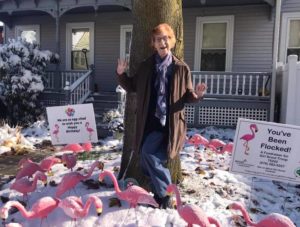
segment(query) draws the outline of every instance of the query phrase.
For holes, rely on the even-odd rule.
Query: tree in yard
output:
[[[183,56],[183,32],[182,9],[182,0],[162,0],[158,1],[148,0],[133,0],[133,6],[132,10],[133,16],[133,29],[130,62],[130,69],[129,76],[133,76],[135,73],[140,62],[151,55],[153,51],[150,45],[151,30],[160,23],[169,23],[174,30],[176,38],[176,45],[172,53],[182,60]],[[125,125],[124,142],[120,173],[119,178],[133,177],[142,185],[146,187],[148,183],[141,172],[139,165],[139,151],[132,151],[134,141],[135,123],[135,107],[136,103],[134,94],[127,94],[127,99],[125,111]],[[181,179],[181,171],[179,155],[177,157],[168,161],[168,166],[170,170],[173,182],[179,182]]]

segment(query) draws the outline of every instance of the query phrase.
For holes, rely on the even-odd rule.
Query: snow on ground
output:
[[[285,183],[233,174],[228,171],[231,158],[231,154],[217,155],[209,151],[186,144],[181,153],[182,167],[184,179],[179,188],[183,202],[190,204],[195,204],[202,208],[208,215],[216,218],[225,226],[246,226],[241,218],[241,214],[227,209],[228,204],[234,201],[240,201],[245,204],[253,220],[257,221],[269,213],[276,212],[288,216],[296,225],[300,227],[300,186]],[[93,205],[85,218],[74,221],[63,212],[61,208],[57,208],[42,222],[42,226],[61,227],[78,226],[129,227],[140,226],[144,227],[186,226],[185,222],[180,217],[175,209],[161,210],[143,206],[135,208],[129,208],[128,204],[122,201],[122,206],[109,207],[109,199],[116,196],[113,188],[102,186],[96,189],[88,189],[87,185],[79,183],[74,189],[64,194],[63,198],[70,195],[81,196],[84,204],[90,195],[97,195],[103,201],[103,214],[98,218]],[[93,148],[99,157],[95,159],[105,162],[105,169],[111,170],[120,166],[122,142],[111,137],[101,141]],[[57,164],[52,168],[54,175],[48,177],[48,184],[45,188],[39,181],[36,191],[29,195],[26,208],[30,210],[32,206],[39,198],[47,196],[54,197],[56,186],[50,186],[60,183],[62,177],[70,171],[61,164]],[[47,129],[43,122],[37,122],[31,127],[22,131],[19,140],[27,146],[31,147],[35,144],[50,139]],[[199,133],[209,139],[218,138],[226,142],[233,141],[235,130],[231,129],[223,129],[212,127],[201,129],[192,129],[188,131],[188,136]],[[29,227],[40,226],[40,219],[27,220],[18,212],[10,215],[6,222],[16,222]],[[24,200],[23,196],[17,192],[8,188],[15,181],[13,180],[2,187],[0,194],[2,200],[7,197],[11,200]],[[0,130],[0,145],[7,141],[16,142],[15,138],[19,133],[13,129],[8,130],[8,126],[3,126]],[[85,174],[95,160],[80,160],[73,169]],[[90,178],[93,185],[97,185],[100,170],[96,169]],[[0,153],[7,152],[10,148],[6,146],[0,146]],[[0,206],[5,205],[0,200]],[[61,155],[62,151],[55,154]]]

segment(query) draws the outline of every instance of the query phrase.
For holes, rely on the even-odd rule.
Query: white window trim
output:
[[[126,42],[126,32],[131,31],[131,33],[133,29],[133,25],[121,25],[120,28],[120,57],[121,59],[125,59],[125,54],[126,46],[125,48]]]
[[[283,13],[282,16],[281,30],[280,39],[279,57],[279,61],[285,63],[287,60],[287,52],[288,44],[290,29],[290,21],[293,20],[300,20],[300,12],[295,12],[291,13]]]
[[[71,70],[71,58],[70,54],[72,49],[71,44],[72,46],[72,29],[76,28],[77,29],[84,28],[88,28],[90,31],[90,52],[89,50],[90,56],[90,60],[89,65],[92,64],[94,64],[94,22],[84,22],[82,23],[67,23],[66,26],[66,68],[67,70]]]
[[[36,32],[37,43],[40,44],[40,25],[18,25],[16,26],[15,27],[15,36],[16,38],[21,35],[20,34],[22,31],[35,30]]]
[[[202,39],[203,27],[203,23],[227,23],[226,36],[226,54],[225,71],[231,71],[232,69],[233,44],[234,30],[234,16],[232,15],[229,15],[225,16],[215,16],[197,17],[196,20],[196,30],[195,47],[194,68],[195,71],[200,71],[201,69],[201,55],[200,51],[202,47]]]

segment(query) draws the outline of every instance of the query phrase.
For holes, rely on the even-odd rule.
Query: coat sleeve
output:
[[[122,88],[126,90],[126,92],[135,92],[135,80],[136,80],[135,76],[133,77],[128,77],[127,73],[124,73],[120,75],[116,73],[117,75],[118,82],[122,87]]]
[[[185,101],[187,103],[193,103],[198,102],[204,98],[202,97],[198,98],[195,92],[194,91],[192,80],[192,78],[190,70],[188,66],[186,66],[185,70],[184,70],[186,86]]]

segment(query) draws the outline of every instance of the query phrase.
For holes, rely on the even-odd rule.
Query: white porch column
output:
[[[282,123],[290,124],[294,125],[298,125],[300,126],[300,94],[298,90],[300,85],[300,69],[297,63],[297,58],[299,57],[295,55],[291,55],[289,56],[288,57],[288,62],[284,71],[283,78],[284,82],[283,82],[282,105],[282,109],[281,113],[282,117],[281,119]]]

